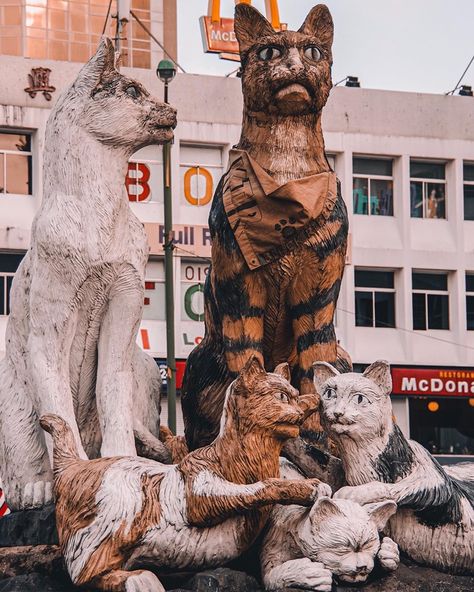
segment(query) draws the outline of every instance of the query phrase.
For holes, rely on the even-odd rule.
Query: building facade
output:
[[[350,250],[336,315],[336,335],[359,369],[381,357],[393,363],[395,414],[404,432],[439,454],[474,454],[474,104],[471,97],[427,95],[340,87],[333,89],[322,119],[328,159],[340,178],[350,220]],[[14,35],[2,35],[1,42],[11,55],[0,56],[0,118],[0,357],[4,348],[4,337],[9,307],[9,291],[14,273],[29,245],[31,225],[42,195],[42,150],[46,120],[58,94],[74,79],[83,60],[92,53],[109,2],[97,0],[61,2],[26,0],[21,4],[0,0],[2,27],[19,27]],[[179,74],[170,86],[170,101],[178,110],[178,125],[172,150],[173,218],[175,226],[175,319],[179,385],[187,356],[203,335],[203,284],[209,267],[210,241],[207,219],[214,189],[225,168],[228,152],[239,137],[242,107],[239,79]],[[144,224],[150,241],[143,319],[138,337],[140,345],[163,364],[166,354],[164,291],[162,159],[161,148],[153,145],[133,155],[125,182],[132,209]],[[154,71],[163,54],[149,38],[143,40],[132,22],[125,45],[127,54],[125,73],[139,79],[157,97],[164,91]],[[174,56],[176,51],[176,8],[173,2],[134,0],[131,6]],[[25,92],[37,68],[49,69],[49,95]],[[76,7],[81,6],[88,33],[76,38]],[[57,31],[68,32],[62,46],[55,44]]]

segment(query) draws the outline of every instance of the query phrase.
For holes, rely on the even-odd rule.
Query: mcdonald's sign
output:
[[[222,18],[220,14],[220,0],[209,0],[208,7],[208,14],[200,18],[201,29],[203,40],[204,51],[208,53],[219,53],[221,58],[239,61],[239,48],[234,29],[234,19],[230,18]],[[280,22],[278,4],[278,0],[265,0],[266,15],[275,30],[281,30],[287,27]],[[253,0],[235,0],[235,4],[243,3],[247,4],[251,4]]]

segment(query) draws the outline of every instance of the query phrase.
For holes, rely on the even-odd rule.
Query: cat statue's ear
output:
[[[236,5],[235,9],[234,28],[235,34],[239,43],[240,52],[242,53],[247,51],[264,36],[273,35],[275,32],[269,21],[256,9],[250,5],[241,3]]]
[[[390,366],[388,362],[384,360],[378,360],[373,363],[363,372],[363,376],[373,381],[382,391],[386,395],[390,395],[392,388],[392,380],[390,370]]]
[[[378,531],[382,531],[385,527],[387,522],[391,516],[395,514],[397,510],[397,505],[394,501],[388,500],[386,501],[364,505],[364,507],[367,511],[371,519],[375,524]]]
[[[333,42],[334,27],[332,18],[329,9],[324,4],[318,4],[311,9],[299,30],[299,32],[312,36],[319,40],[326,50],[330,50]]]
[[[242,380],[243,384],[249,387],[257,377],[266,374],[265,370],[262,363],[258,357],[254,355],[247,362],[241,371],[238,379]]]
[[[313,381],[317,392],[319,393],[323,384],[329,379],[340,374],[339,371],[330,364],[326,362],[319,361],[313,363],[313,370],[314,374]]]
[[[74,84],[75,91],[81,93],[87,93],[94,89],[103,77],[107,75],[116,72],[115,65],[115,50],[112,42],[108,37],[103,37],[94,56],[83,66]]]
[[[289,382],[291,381],[291,373],[290,368],[288,363],[282,363],[278,365],[277,365],[275,369],[274,368],[274,373],[282,377]]]
[[[326,496],[320,496],[316,501],[310,511],[309,517],[312,522],[320,524],[322,521],[331,517],[343,515],[336,502],[330,498]]]

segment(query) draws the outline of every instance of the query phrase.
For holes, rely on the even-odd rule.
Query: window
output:
[[[10,314],[10,292],[14,276],[25,254],[12,254],[0,253],[0,316],[4,316]]]
[[[466,285],[466,312],[467,330],[471,331],[474,330],[474,273],[466,273],[465,279]]]
[[[198,263],[190,261],[182,261],[181,268],[181,291],[182,295],[181,304],[181,320],[190,321],[204,322],[204,285],[206,277],[209,271],[209,263]]]
[[[474,407],[471,402],[472,398],[456,396],[457,397],[409,397],[409,406],[410,437],[420,443],[432,454],[474,455]]]
[[[0,197],[5,194],[26,195],[32,195],[32,166],[31,135],[26,133],[21,133],[3,130],[0,130]]]
[[[165,284],[164,262],[150,262],[147,266],[145,284],[144,307],[142,320],[153,320],[164,321],[166,317]]]
[[[214,191],[223,173],[223,162],[222,148],[218,146],[207,146],[199,145],[181,144],[180,149],[180,174],[183,199],[186,206],[210,206]]]
[[[378,271],[363,269],[355,269],[355,320],[356,326],[369,327],[387,327],[391,328],[395,327],[395,304],[394,271]]]
[[[470,163],[464,163],[463,167],[464,189],[464,220],[474,220],[474,164]]]
[[[0,11],[0,54],[17,55],[34,58],[86,62],[95,51],[100,40],[110,0],[9,0],[1,2]],[[151,68],[151,43],[148,34],[133,18],[129,23],[125,23],[122,32],[122,57],[123,65],[141,68]],[[132,0],[131,6],[135,14],[148,30],[153,28],[152,21],[158,19],[158,13],[151,10],[150,0]],[[105,32],[112,39],[115,34],[116,21],[110,17]]]
[[[449,330],[449,309],[448,278],[447,273],[434,273],[412,272],[412,286],[413,292],[412,296],[413,312],[413,329],[418,330],[436,329]]]
[[[161,146],[152,145],[141,149],[134,154],[129,162],[128,171],[125,180],[125,185],[128,193],[129,201],[141,203],[154,202],[163,202],[163,179],[162,156],[162,150]]]
[[[411,217],[417,218],[446,219],[446,195],[445,164],[433,163],[410,160],[410,185]]]
[[[382,159],[355,157],[353,159],[353,208],[354,214],[375,215],[393,216],[393,184],[392,167],[393,161],[388,159]]]

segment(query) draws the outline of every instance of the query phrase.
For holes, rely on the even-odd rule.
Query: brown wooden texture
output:
[[[244,104],[242,133],[229,169],[216,190],[210,214],[210,227],[212,238],[212,265],[205,291],[206,336],[189,357],[183,385],[183,408],[187,443],[191,449],[208,444],[217,434],[227,386],[252,356],[258,357],[269,371],[284,360],[289,362],[292,372],[292,383],[303,394],[314,394],[312,363],[317,360],[328,361],[346,370],[348,355],[338,349],[333,323],[333,319],[345,263],[348,227],[346,208],[325,155],[320,116],[331,89],[333,23],[328,9],[322,5],[314,6],[299,30],[275,32],[268,21],[250,5],[239,4],[236,8],[235,31],[240,45]],[[320,429],[317,417],[308,428]],[[332,179],[332,183],[317,183],[317,179]],[[317,408],[318,400],[315,396],[312,412]]]

